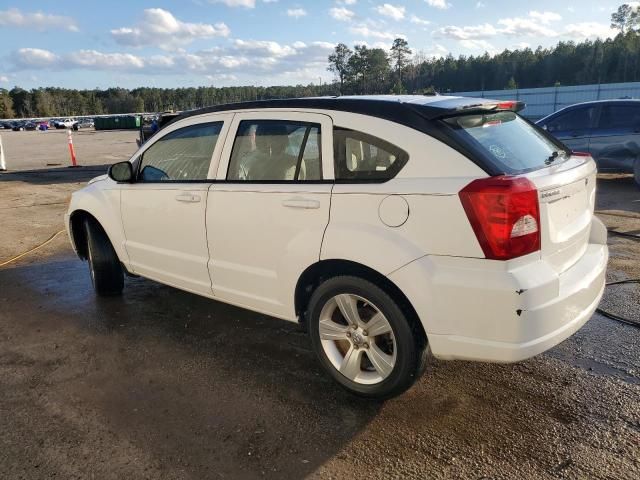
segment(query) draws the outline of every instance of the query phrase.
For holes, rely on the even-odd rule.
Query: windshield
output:
[[[542,168],[552,163],[561,163],[566,156],[566,152],[558,145],[554,143],[541,132],[510,110],[495,113],[462,115],[448,118],[443,121],[453,130],[455,136],[471,144],[473,148],[481,150],[484,157],[490,160],[498,171],[508,174],[518,174]]]

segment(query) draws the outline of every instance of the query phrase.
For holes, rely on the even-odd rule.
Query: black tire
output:
[[[373,283],[358,277],[348,276],[339,276],[324,281],[312,294],[307,312],[308,327],[313,348],[321,364],[333,379],[350,392],[361,397],[384,400],[399,395],[411,387],[424,371],[427,359],[427,342],[421,327],[410,321],[403,310],[388,293]],[[391,372],[384,380],[374,384],[364,384],[353,381],[342,374],[330,361],[322,345],[319,331],[320,315],[325,304],[338,294],[351,294],[365,299],[377,308],[384,315],[391,326],[395,340],[396,356],[395,364]]]
[[[121,293],[124,287],[124,275],[122,267],[115,251],[110,241],[101,226],[95,220],[86,220],[85,227],[87,242],[87,256],[92,283],[95,291],[98,295],[105,296],[116,295]]]

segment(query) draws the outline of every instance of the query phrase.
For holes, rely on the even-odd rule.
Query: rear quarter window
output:
[[[350,182],[384,182],[394,177],[406,163],[409,157],[406,151],[380,138],[358,131],[336,127],[334,131],[334,143],[335,177],[337,181]]]

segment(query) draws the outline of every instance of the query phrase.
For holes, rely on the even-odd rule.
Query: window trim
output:
[[[147,181],[140,181],[139,177],[140,175],[145,154],[157,144],[176,132],[195,127],[201,127],[207,125],[220,124],[220,130],[218,134],[218,138],[214,144],[212,154],[209,163],[209,171],[213,162],[217,146],[224,132],[225,123],[224,119],[193,123],[167,132],[166,134],[158,138],[140,153],[133,162],[138,162],[135,172],[135,179],[132,183],[140,185],[149,184],[191,184],[214,183],[215,179],[208,178],[196,180],[192,179],[188,180],[169,180]],[[226,140],[222,137],[222,141]]]
[[[324,176],[322,148],[323,134],[322,126],[320,122],[304,120],[295,120],[284,118],[252,118],[248,117],[239,120],[234,132],[230,150],[224,179],[217,179],[216,183],[243,184],[310,184],[333,183],[333,180],[325,181]],[[319,168],[320,178],[315,180],[299,180],[296,178],[293,180],[251,180],[229,179],[230,168],[236,143],[241,126],[245,122],[263,123],[261,122],[288,123],[306,127],[305,136],[303,140],[296,164],[295,177],[297,177],[306,144],[307,138],[311,129],[315,127],[318,129],[318,133],[319,139],[318,144],[319,160]]]
[[[408,153],[403,149],[382,138],[357,130],[344,127],[334,126],[333,130],[334,152],[334,176],[336,184],[367,184],[374,183],[378,184],[385,183],[396,177],[399,172],[403,169],[408,162],[410,157]],[[396,159],[392,165],[384,172],[389,174],[384,178],[349,178],[343,175],[346,168],[346,139],[347,137],[362,141],[395,155]]]

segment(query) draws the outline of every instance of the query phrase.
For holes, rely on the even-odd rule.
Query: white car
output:
[[[135,274],[200,295],[307,326],[318,359],[331,376],[350,391],[366,397],[388,398],[408,389],[420,375],[430,352],[438,358],[512,363],[539,354],[569,337],[591,317],[603,293],[608,255],[605,226],[593,215],[597,171],[592,157],[574,154],[549,135],[516,114],[521,103],[438,96],[377,96],[276,100],[219,106],[182,114],[142,146],[130,161],[118,163],[73,196],[65,220],[76,253],[87,261],[97,294],[119,294],[123,289],[123,273]]]
[[[66,119],[61,119],[54,122],[54,125],[56,129],[72,128],[76,121],[68,118]]]

